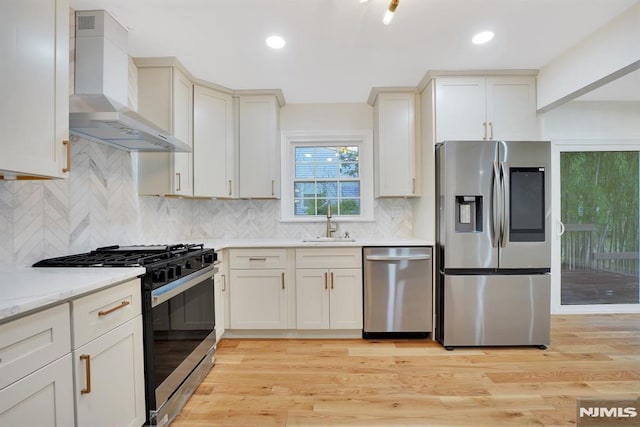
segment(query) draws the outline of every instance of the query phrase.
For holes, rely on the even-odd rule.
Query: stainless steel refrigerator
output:
[[[550,143],[543,141],[446,141],[436,146],[437,243],[436,328],[436,339],[448,349],[458,346],[503,346],[532,345],[546,348],[550,339],[550,214]]]

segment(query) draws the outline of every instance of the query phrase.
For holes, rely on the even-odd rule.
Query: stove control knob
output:
[[[167,279],[170,280],[174,279],[175,277],[175,267],[173,266],[168,266],[166,270],[167,272]]]
[[[153,271],[153,282],[158,283],[164,283],[166,280],[166,270],[164,269],[159,269],[155,271]]]
[[[193,268],[191,262],[192,261],[187,260],[185,263],[184,268],[188,270]]]
[[[175,268],[175,273],[177,278],[181,277],[182,275],[182,268],[184,268],[180,265],[176,265]]]
[[[214,262],[214,254],[212,253],[205,253],[203,257],[203,263],[210,264]]]

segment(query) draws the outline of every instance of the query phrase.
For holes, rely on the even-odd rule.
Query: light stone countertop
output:
[[[145,273],[145,269],[141,267],[115,268],[28,268],[8,268],[0,269],[0,323],[4,323],[18,317],[118,284],[137,277]],[[394,247],[411,246],[433,246],[435,242],[419,239],[356,239],[352,242],[303,242],[303,239],[280,239],[276,238],[258,239],[206,239],[189,239],[193,243],[202,243],[207,248],[218,250],[234,248],[252,248],[341,247],[390,246]]]
[[[356,238],[353,242],[344,241],[338,242],[303,242],[303,239],[280,239],[276,238],[254,239],[211,239],[204,238],[200,239],[190,239],[190,243],[202,243],[207,248],[211,248],[218,250],[237,248],[275,248],[318,247],[358,247],[377,246],[381,247],[388,246],[392,247],[415,246],[433,246],[436,244],[432,241],[420,239],[403,239],[399,238],[391,239],[360,239]]]
[[[19,316],[47,308],[54,305],[133,279],[145,273],[145,269],[141,267],[113,268],[14,268],[0,269],[0,324]]]

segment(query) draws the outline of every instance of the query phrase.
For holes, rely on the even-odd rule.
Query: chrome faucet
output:
[[[326,216],[327,220],[326,227],[326,237],[328,238],[332,237],[332,234],[336,231],[337,227],[336,224],[332,224],[331,221],[332,216],[331,211],[330,201],[328,201],[327,208],[327,212]]]

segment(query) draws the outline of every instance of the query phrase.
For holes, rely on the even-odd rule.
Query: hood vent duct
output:
[[[75,94],[70,97],[70,113],[69,117],[70,133],[97,142],[104,143],[123,150],[145,152],[191,152],[190,147],[153,123],[127,107],[129,58],[127,52],[127,30],[104,10],[76,11],[75,90]]]

